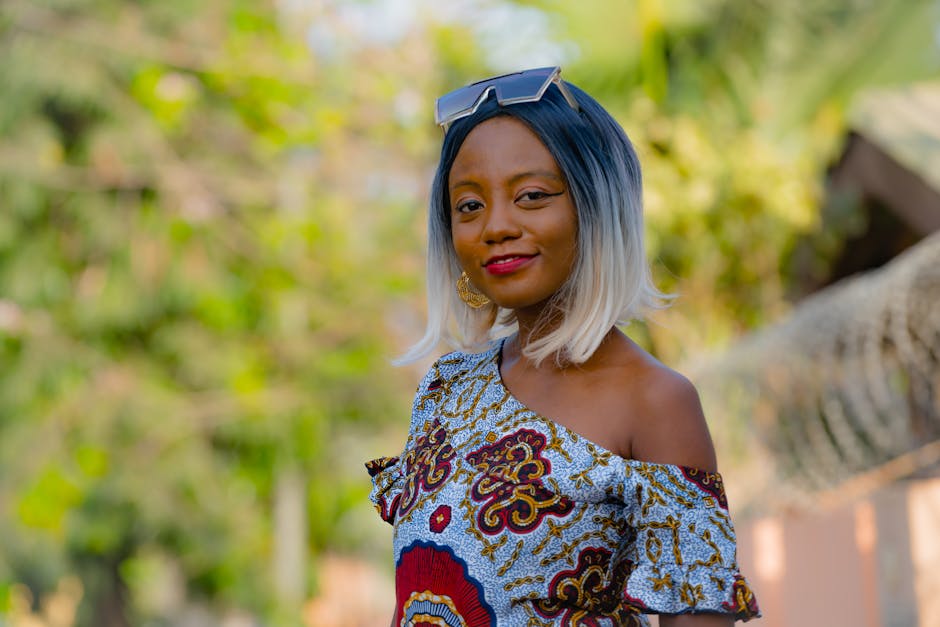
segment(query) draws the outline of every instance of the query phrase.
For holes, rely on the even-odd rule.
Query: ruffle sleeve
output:
[[[398,456],[382,457],[366,462],[365,466],[372,479],[373,486],[369,497],[382,519],[392,525],[406,484],[405,453]],[[412,447],[417,437],[426,430],[433,421],[434,410],[441,394],[443,383],[440,365],[443,358],[434,364],[418,386],[413,405],[408,439],[403,450],[406,452]]]
[[[719,613],[732,615],[738,620],[746,621],[760,615],[756,599],[738,568],[736,557],[736,540],[720,475],[682,466],[634,462],[627,468],[628,484],[634,491],[635,499],[627,497],[628,522],[636,533],[629,557],[634,566],[625,586],[624,596],[627,603],[644,613],[671,614],[698,613]]]
[[[369,497],[382,519],[390,524],[394,524],[394,517],[400,501],[405,480],[399,457],[382,457],[366,462],[366,468],[372,479],[373,486]]]

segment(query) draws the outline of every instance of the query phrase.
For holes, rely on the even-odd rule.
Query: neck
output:
[[[535,367],[522,352],[532,342],[544,337],[558,327],[560,320],[548,321],[541,323],[526,318],[518,318],[519,328],[517,334],[509,338],[504,345],[503,363],[523,365],[526,369]],[[620,330],[612,326],[588,362],[577,365],[578,369],[589,368],[606,362],[609,356],[609,352],[620,339],[630,342]],[[552,356],[542,362],[537,369],[566,370],[572,365],[559,365]]]
[[[561,323],[562,317],[559,312],[551,312],[544,308],[536,312],[516,310],[516,318],[518,325],[518,331],[516,337],[520,350],[532,342],[542,338],[558,328]]]

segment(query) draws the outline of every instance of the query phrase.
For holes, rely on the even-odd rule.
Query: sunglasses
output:
[[[481,80],[453,91],[437,99],[435,110],[435,121],[446,133],[453,122],[474,113],[487,98],[491,91],[495,93],[499,105],[504,106],[514,104],[540,101],[550,84],[555,83],[569,105],[576,111],[580,111],[580,107],[560,76],[561,68],[557,66],[531,69]]]

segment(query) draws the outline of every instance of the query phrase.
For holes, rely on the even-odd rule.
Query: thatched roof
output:
[[[788,318],[749,335],[723,354],[702,364],[691,373],[700,385],[710,414],[729,418],[715,426],[717,444],[726,446],[723,453],[753,484],[743,490],[743,504],[761,508],[768,504],[768,495],[790,504],[810,495],[815,504],[819,494],[887,482],[940,465],[940,82],[866,94],[850,113],[851,132],[842,157],[829,176],[834,193],[846,190],[883,206],[906,224],[914,241],[921,240],[884,265],[841,280],[799,302]],[[890,237],[874,229],[867,238]],[[845,254],[858,254],[854,247]]]

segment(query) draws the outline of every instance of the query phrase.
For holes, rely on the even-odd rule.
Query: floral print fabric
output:
[[[691,468],[624,459],[524,407],[502,385],[498,364],[499,346],[480,354],[453,353],[438,359],[417,390],[408,442],[401,456],[376,459],[366,464],[374,483],[371,498],[382,518],[393,525],[396,566],[395,625],[427,624],[470,627],[496,625],[570,626],[645,626],[647,613],[719,612],[746,620],[759,615],[755,598],[737,568],[735,538],[720,476]]]

